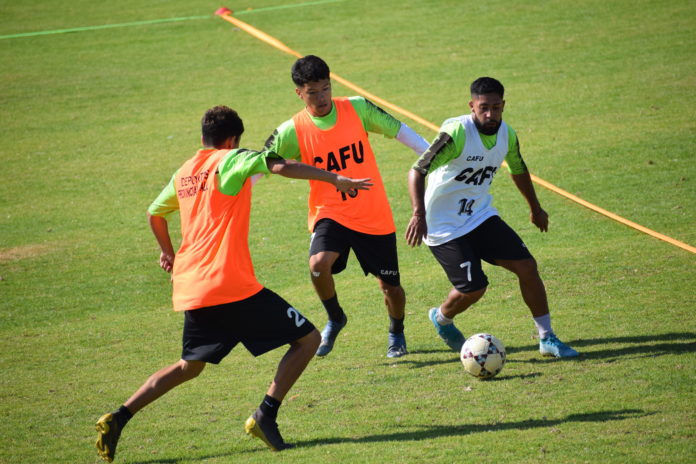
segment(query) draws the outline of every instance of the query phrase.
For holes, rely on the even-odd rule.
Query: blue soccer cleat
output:
[[[432,308],[429,312],[429,317],[441,339],[455,352],[460,352],[465,340],[464,336],[454,324],[445,325],[441,325],[438,323],[436,318],[437,308]]]
[[[550,334],[549,336],[540,340],[539,350],[542,355],[547,356],[553,356],[559,358],[576,357],[580,354],[578,352],[559,340],[554,334]]]
[[[389,333],[387,356],[389,358],[395,358],[403,356],[408,354],[405,337],[404,333],[397,334]]]
[[[322,357],[328,355],[332,351],[335,340],[338,334],[345,326],[347,322],[347,316],[344,314],[341,322],[337,322],[329,320],[321,333],[321,342],[316,352],[316,356]]]

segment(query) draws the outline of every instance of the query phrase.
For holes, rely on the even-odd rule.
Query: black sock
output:
[[[329,319],[335,322],[341,322],[345,315],[341,307],[338,302],[337,294],[332,297],[326,300],[322,300],[322,304],[323,304],[327,312]]]
[[[128,408],[122,405],[118,410],[113,413],[114,415],[119,417],[119,420],[123,427],[133,416],[133,415]]]
[[[259,407],[264,416],[268,417],[274,420],[277,418],[277,415],[281,402],[274,398],[266,394]]]
[[[390,317],[390,325],[389,332],[393,334],[400,334],[404,332],[404,318],[400,319],[397,319],[393,318],[390,314],[389,319]]]

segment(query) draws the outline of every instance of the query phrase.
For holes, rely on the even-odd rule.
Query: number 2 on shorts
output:
[[[297,327],[301,327],[306,321],[295,308],[291,307],[287,309],[287,316],[292,319],[294,319],[295,324]]]

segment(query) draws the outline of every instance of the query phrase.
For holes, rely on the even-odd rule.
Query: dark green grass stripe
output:
[[[208,19],[214,18],[214,15],[209,15],[171,18],[148,20],[124,23],[70,28],[64,29],[41,31],[4,35],[0,36],[0,39],[7,39],[48,35],[77,32],[92,31],[113,28],[136,26],[165,23],[186,21]],[[344,0],[320,0],[316,1],[295,4],[283,5],[254,9],[244,10],[234,13],[235,16],[282,9],[294,8],[338,2]]]

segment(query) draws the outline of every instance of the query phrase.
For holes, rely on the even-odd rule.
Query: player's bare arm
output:
[[[340,192],[347,193],[358,190],[368,190],[373,185],[368,178],[358,179],[354,179],[346,177],[293,160],[289,160],[277,158],[267,158],[267,165],[270,172],[276,174],[291,178],[315,180],[323,181],[334,185]]]
[[[161,250],[161,253],[159,263],[161,268],[167,272],[171,273],[173,269],[175,254],[168,230],[168,225],[167,221],[164,217],[152,215],[148,213],[148,219],[151,229],[157,240]]]
[[[427,233],[427,225],[425,215],[426,211],[424,202],[425,180],[425,175],[415,169],[409,170],[408,184],[413,213],[406,230],[406,238],[408,245],[412,247],[419,246],[422,242],[423,238]]]
[[[529,173],[526,172],[521,174],[512,174],[511,176],[516,186],[527,202],[530,209],[530,219],[533,224],[543,232],[548,231],[548,215],[544,209],[542,208],[538,199]]]

